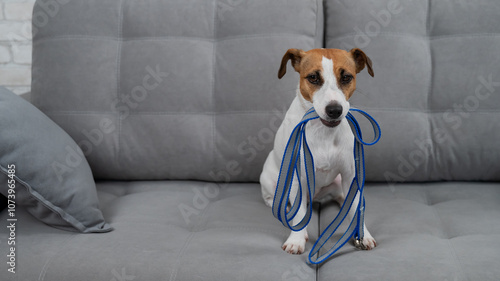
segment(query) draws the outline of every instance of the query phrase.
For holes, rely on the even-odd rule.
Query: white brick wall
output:
[[[5,18],[8,20],[30,20],[32,16],[33,4],[34,1],[30,1],[28,2],[9,2],[5,3],[4,12],[5,10]]]
[[[5,86],[18,94],[29,92],[31,87],[31,52],[32,48],[31,39],[31,19],[33,7],[35,0],[0,0],[0,86]]]
[[[10,62],[11,60],[10,49],[6,46],[1,46],[0,44],[0,64],[4,64]]]

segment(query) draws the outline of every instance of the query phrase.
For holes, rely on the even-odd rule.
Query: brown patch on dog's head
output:
[[[299,49],[289,49],[285,54],[282,59],[278,75],[280,79],[285,75],[287,61],[291,60],[293,68],[300,74],[300,91],[305,100],[312,101],[313,94],[320,89],[324,82],[324,78],[326,74],[322,64],[323,58],[331,59],[334,64],[333,74],[337,81],[337,86],[342,90],[347,100],[351,97],[356,88],[356,74],[367,66],[369,74],[373,76],[372,62],[366,54],[359,49],[355,48],[348,52],[344,50],[336,49],[313,49],[306,52]]]
[[[358,48],[354,48],[350,50],[350,52],[356,64],[356,72],[358,73],[362,71],[364,68],[366,64],[368,71],[368,73],[373,77],[374,77],[374,73],[372,67],[372,62],[370,58],[361,50]]]
[[[285,54],[282,59],[280,67],[278,73],[278,78],[280,79],[285,75],[286,71],[286,66],[288,61],[291,60],[292,67],[298,72],[300,72],[300,63],[302,58],[305,54],[304,50],[298,49],[289,49]]]

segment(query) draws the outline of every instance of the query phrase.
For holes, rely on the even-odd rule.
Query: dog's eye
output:
[[[313,74],[311,74],[306,77],[308,81],[312,84],[318,85],[319,83],[320,85],[320,80],[319,75]]]
[[[347,84],[351,82],[353,78],[353,76],[349,74],[346,74],[342,76],[341,81],[342,84]]]

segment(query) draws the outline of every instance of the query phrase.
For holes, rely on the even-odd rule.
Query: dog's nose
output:
[[[337,103],[332,103],[334,104],[329,104],[325,109],[327,115],[331,118],[336,119],[340,117],[342,113],[343,109],[341,105]]]

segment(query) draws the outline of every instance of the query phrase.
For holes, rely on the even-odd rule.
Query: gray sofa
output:
[[[274,0],[181,0],[173,1],[90,0],[40,1],[35,4],[33,22],[33,58],[31,103],[51,119],[46,120],[32,107],[12,121],[1,111],[2,124],[21,123],[28,146],[4,146],[3,155],[44,144],[23,157],[0,158],[2,194],[8,196],[7,181],[15,172],[16,187],[15,230],[0,226],[0,280],[323,280],[500,280],[500,66],[500,7],[496,0],[459,1],[443,0],[358,0]],[[380,123],[383,136],[377,145],[366,149],[366,224],[379,244],[373,251],[358,251],[350,243],[327,262],[318,267],[305,265],[306,255],[289,255],[280,249],[289,233],[262,202],[258,180],[267,153],[271,150],[274,134],[295,94],[298,76],[291,72],[278,81],[277,72],[282,56],[288,48],[312,49],[321,47],[348,49],[359,46],[373,61],[374,79],[364,72],[358,75],[356,91],[350,104],[371,113]],[[327,201],[315,204],[306,252],[339,210],[338,205]],[[5,92],[2,110],[12,110],[12,115],[28,106]],[[10,239],[15,235],[15,273],[9,272]],[[0,221],[8,225],[12,208],[5,202]],[[72,139],[53,147],[62,138],[51,137],[67,133]],[[67,177],[78,170],[78,182]],[[16,170],[9,172],[7,164],[15,162]],[[61,204],[53,203],[69,192]],[[62,161],[55,158],[60,146]]]

